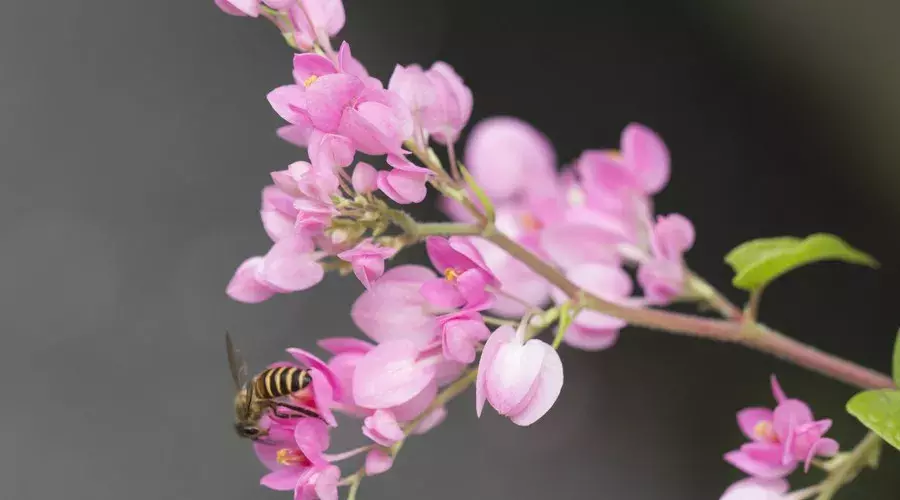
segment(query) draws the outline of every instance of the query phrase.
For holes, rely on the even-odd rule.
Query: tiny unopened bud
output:
[[[372,192],[377,188],[377,172],[375,168],[369,164],[362,162],[358,162],[354,170],[351,181],[353,189],[358,193],[365,194]]]

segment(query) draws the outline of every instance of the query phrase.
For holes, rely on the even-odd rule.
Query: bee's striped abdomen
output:
[[[296,367],[277,367],[267,369],[260,373],[256,378],[255,384],[256,396],[262,399],[273,399],[279,397],[286,396],[304,389],[308,385],[310,380],[307,371]]]

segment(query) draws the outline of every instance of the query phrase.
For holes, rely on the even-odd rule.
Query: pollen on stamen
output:
[[[458,273],[452,268],[446,268],[443,273],[446,280],[449,281],[455,281],[458,277]]]
[[[761,439],[768,441],[775,441],[777,438],[774,433],[773,428],[771,422],[765,421],[760,421],[754,426],[753,431],[754,435]]]
[[[305,80],[304,81],[304,86],[308,88],[311,85],[318,79],[318,76],[314,75],[312,75]]]
[[[541,229],[543,225],[537,218],[530,214],[525,214],[520,217],[522,224],[526,229],[533,231]]]
[[[308,465],[310,462],[303,453],[295,449],[279,449],[276,455],[276,459],[278,463],[285,466],[296,465]]]

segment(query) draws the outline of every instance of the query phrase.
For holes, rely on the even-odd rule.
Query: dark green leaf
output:
[[[740,245],[726,255],[725,260],[734,270],[733,286],[746,290],[759,289],[780,276],[798,267],[821,261],[840,261],[872,267],[878,267],[877,261],[867,254],[850,246],[837,236],[821,233],[812,235],[804,239],[793,237],[779,237],[751,240]]]

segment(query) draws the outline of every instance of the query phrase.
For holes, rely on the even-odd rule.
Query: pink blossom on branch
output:
[[[556,350],[538,339],[524,341],[524,327],[515,332],[511,326],[500,326],[490,337],[485,345],[479,365],[476,382],[476,412],[480,417],[485,401],[489,402],[500,414],[509,417],[516,425],[530,426],[548,412],[560,394],[563,383],[562,363]]]
[[[725,454],[726,461],[751,476],[767,479],[784,477],[793,471],[800,462],[804,463],[804,470],[808,470],[812,460],[817,456],[833,456],[838,452],[839,446],[835,440],[822,437],[832,425],[831,419],[814,420],[809,406],[800,400],[787,398],[773,374],[771,381],[773,394],[778,404],[774,410],[756,407],[746,408],[737,413],[737,420],[742,432],[750,441],[737,450]]]
[[[768,479],[748,478],[739,481],[731,485],[721,496],[720,500],[785,500],[789,497],[785,496],[789,488],[788,483],[783,479]]]
[[[485,309],[493,300],[493,295],[487,288],[492,287],[499,287],[500,283],[487,267],[477,249],[467,238],[454,236],[447,239],[439,237],[429,237],[426,241],[426,249],[431,262],[443,276],[424,283],[421,290],[422,295],[437,308],[455,308],[465,305],[471,308]]]
[[[396,253],[396,249],[380,246],[374,243],[370,240],[364,240],[352,249],[339,253],[337,257],[351,263],[354,273],[360,281],[366,288],[370,288],[378,278],[384,274],[385,266],[385,260],[390,258]]]

